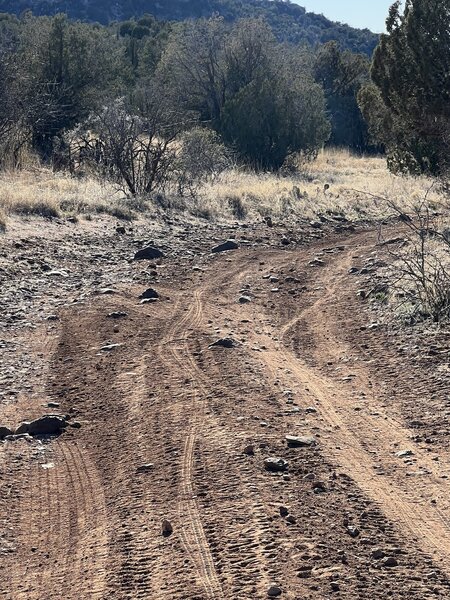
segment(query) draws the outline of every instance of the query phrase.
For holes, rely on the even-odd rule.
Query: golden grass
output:
[[[55,173],[46,169],[38,169],[31,171],[14,171],[0,175],[0,209],[4,214],[37,215],[47,217],[52,217],[105,212],[111,214],[115,209],[119,210],[121,196],[111,185],[102,183],[92,178],[74,178],[62,173]]]
[[[373,196],[379,196],[395,203],[406,211],[414,204],[423,200],[433,182],[425,177],[419,178],[395,176],[388,171],[384,157],[359,157],[343,150],[327,150],[320,154],[317,160],[302,167],[301,171],[298,175],[282,176],[271,174],[255,174],[234,170],[223,173],[216,181],[204,187],[201,193],[201,204],[217,216],[229,213],[235,198],[239,198],[244,211],[250,219],[269,215],[275,218],[303,217],[313,220],[320,214],[325,214],[329,211],[343,215],[352,220],[379,219],[392,214],[386,203]],[[429,202],[437,207],[448,203],[437,188],[428,193]]]
[[[267,216],[286,222],[290,219],[305,218],[313,221],[319,216],[333,213],[357,221],[383,218],[393,213],[378,196],[386,198],[406,211],[424,198],[432,183],[428,178],[397,177],[388,172],[385,159],[381,157],[359,157],[343,150],[326,150],[313,162],[302,166],[298,173],[284,176],[269,173],[257,174],[237,169],[228,170],[200,189],[196,200],[169,195],[170,202],[163,203],[174,210],[185,211],[199,217],[221,220],[240,220],[257,221]],[[139,212],[145,217],[146,210],[153,213],[157,207],[150,202],[129,201],[112,185],[87,176],[80,178],[42,168],[34,168],[27,171],[0,174],[0,211],[4,216],[0,220],[4,224],[7,215],[39,215],[49,217],[104,213],[127,219]],[[427,196],[432,206],[441,207],[448,203],[435,186]]]

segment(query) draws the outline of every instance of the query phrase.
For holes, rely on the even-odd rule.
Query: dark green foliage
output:
[[[370,64],[366,56],[341,50],[336,42],[329,42],[319,49],[314,59],[314,78],[324,89],[327,105],[332,127],[332,132],[329,141],[330,145],[348,147],[358,152],[370,151],[374,149],[370,141],[366,124],[357,103],[357,95],[362,85],[369,81],[369,72]]]
[[[329,125],[325,115],[325,104],[322,90],[296,58],[294,50],[289,50],[278,44],[267,25],[259,20],[242,20],[229,29],[221,18],[185,24],[171,35],[157,75],[172,89],[172,95],[188,109],[198,113],[201,120],[210,124],[236,152],[240,159],[256,168],[279,169],[290,154],[301,152],[308,154],[316,152],[329,137]]]
[[[449,169],[450,137],[450,6],[447,0],[407,0],[403,15],[400,10],[400,3],[396,2],[391,8],[387,24],[388,33],[383,35],[374,55],[371,77],[378,88],[369,87],[360,93],[360,105],[369,123],[371,132],[386,145],[389,155],[390,165],[393,170],[443,175]]]
[[[115,3],[108,0],[91,0],[83,3],[77,0],[5,0],[0,0],[0,11],[14,13],[19,15],[24,11],[30,9],[37,15],[54,15],[64,11],[72,18],[90,21],[96,21],[106,24],[112,21],[128,19],[149,13],[160,19],[172,21],[193,18],[202,18],[217,15],[223,16],[227,21],[235,21],[244,18],[264,18],[270,25],[278,40],[294,43],[305,42],[313,45],[336,40],[346,49],[371,55],[379,37],[368,30],[358,30],[343,24],[331,22],[323,16],[308,12],[297,4],[281,0],[143,0],[121,0]],[[139,23],[147,27],[148,23]]]

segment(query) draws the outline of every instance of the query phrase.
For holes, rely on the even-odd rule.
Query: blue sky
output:
[[[393,4],[394,0],[293,0],[298,4],[305,7],[308,12],[322,13],[329,19],[342,22],[358,28],[368,28],[375,32],[382,32],[385,28],[385,20],[388,14],[389,7]]]

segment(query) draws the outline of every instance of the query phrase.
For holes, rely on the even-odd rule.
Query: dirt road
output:
[[[0,544],[2,548],[0,597],[15,600],[72,599],[250,600],[267,598],[270,587],[284,599],[363,598],[450,598],[450,469],[447,426],[448,380],[430,363],[427,368],[405,355],[398,357],[404,343],[376,325],[370,326],[368,309],[356,295],[360,281],[348,271],[381,255],[374,232],[364,231],[293,250],[251,247],[204,258],[197,269],[176,269],[158,287],[160,301],[143,305],[136,299],[143,288],[123,286],[119,294],[99,296],[60,310],[57,332],[47,343],[46,402],[55,401],[78,425],[52,441],[9,441],[1,446]],[[415,421],[432,407],[441,428],[428,435]],[[315,445],[291,448],[287,446],[285,435],[314,436]],[[280,456],[289,464],[285,471],[273,473],[264,469],[264,459]],[[39,409],[20,402],[7,415],[19,421]],[[219,337],[234,339],[233,348],[209,347]],[[162,536],[162,521],[169,520],[174,533]],[[109,316],[121,310],[121,319]]]

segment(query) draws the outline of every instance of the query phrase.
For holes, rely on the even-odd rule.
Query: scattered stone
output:
[[[381,242],[380,241],[379,246],[393,245],[393,244],[402,243],[405,241],[404,238],[400,237],[396,237]],[[410,221],[409,217],[408,218]]]
[[[24,422],[15,430],[15,435],[28,434],[32,436],[49,435],[59,435],[67,426],[67,422],[65,418],[59,415],[47,415],[30,422]]]
[[[121,344],[106,344],[100,348],[100,351],[105,352],[109,352],[121,347]]]
[[[75,421],[69,424],[70,426],[71,427],[75,429],[80,429],[82,426],[80,422],[79,421]]]
[[[168,537],[173,533],[173,529],[172,525],[169,520],[164,520],[162,524],[162,534],[164,537]]]
[[[264,467],[266,471],[273,472],[279,472],[286,471],[288,467],[288,463],[284,459],[277,457],[269,457],[264,460]]]
[[[267,596],[270,598],[273,598],[278,597],[282,595],[282,591],[280,587],[276,585],[271,585],[267,592]]]
[[[134,256],[134,260],[151,260],[164,257],[163,252],[157,248],[149,246],[139,250]]]
[[[348,534],[353,538],[354,538],[358,537],[360,533],[359,529],[355,526],[348,525],[346,529],[347,529]]]
[[[12,430],[5,426],[0,426],[0,440],[2,440],[9,436],[13,434]]]
[[[47,405],[48,408],[59,408],[60,406],[61,405],[57,402],[48,402]]]
[[[314,481],[312,485],[312,487],[315,492],[319,492],[326,491],[327,488],[325,482],[321,481]]]
[[[308,407],[305,409],[305,413],[308,414],[314,414],[318,412],[316,408],[314,407]]]
[[[218,253],[226,251],[234,250],[239,248],[238,244],[233,240],[227,240],[227,241],[212,248],[211,252],[214,253]]]
[[[244,448],[243,453],[249,456],[254,456],[255,452],[254,451],[254,447],[253,445],[249,445]]]
[[[139,297],[141,299],[157,299],[159,298],[159,294],[158,293],[155,289],[151,288],[147,288]]]
[[[209,345],[210,348],[215,347],[221,347],[229,349],[234,348],[236,345],[236,341],[231,338],[221,338]]]
[[[265,221],[268,227],[271,228],[273,227],[273,221],[271,217],[270,216],[266,216],[268,217],[265,217]]]
[[[107,318],[113,319],[117,319],[124,318],[128,316],[128,313],[121,311],[115,311],[117,312],[112,312],[107,315]]]
[[[5,437],[5,441],[13,441],[24,440],[29,441],[29,442],[33,440],[32,436],[28,433],[20,433],[22,434],[17,434],[9,435]]]
[[[316,439],[312,436],[300,436],[286,435],[285,437],[288,447],[308,447],[316,445]]]
[[[397,457],[400,458],[408,457],[414,455],[414,453],[413,451],[408,449],[409,450],[404,450],[397,453],[396,454]]]
[[[293,525],[294,523],[295,525],[297,521],[296,519],[293,515],[288,515],[286,518],[286,522]]]
[[[325,264],[326,263],[322,260],[316,257],[307,263],[311,266],[324,266]]]
[[[340,590],[340,586],[336,581],[335,583],[334,581],[330,583],[331,589],[334,592],[339,592]]]
[[[289,515],[289,511],[287,507],[283,506],[280,506],[279,510],[280,514],[280,516],[284,518],[288,516]]]
[[[252,300],[249,296],[243,295],[239,297],[239,303],[243,304],[248,303],[250,303]]]
[[[379,548],[374,548],[371,552],[371,557],[376,560],[378,560],[382,559],[385,555],[383,551]]]
[[[152,470],[154,466],[154,464],[152,463],[148,463],[138,467],[136,471],[138,473],[146,473]]]
[[[116,233],[121,234],[119,235],[124,235],[126,232],[126,230],[124,226],[117,226],[116,229]]]
[[[386,567],[391,568],[398,566],[398,561],[393,557],[386,557],[386,558],[382,560],[382,566]]]

